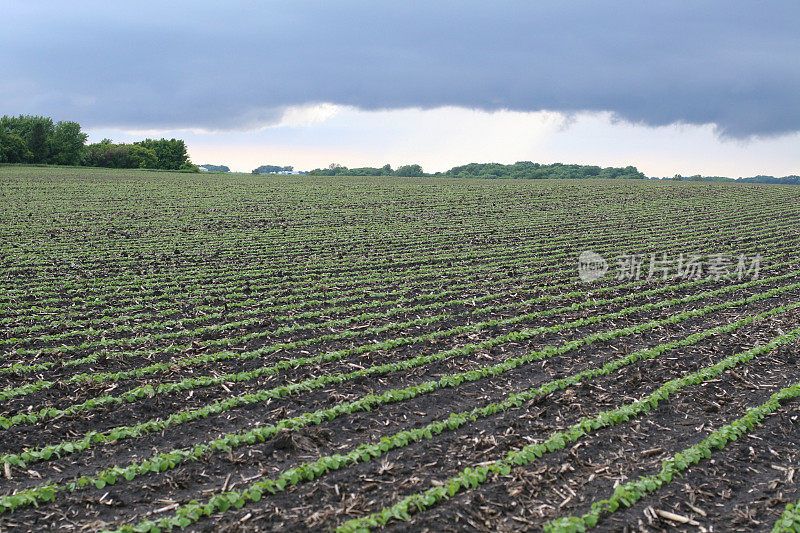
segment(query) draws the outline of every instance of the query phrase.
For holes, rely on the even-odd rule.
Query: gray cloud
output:
[[[797,29],[800,18],[800,4],[794,1],[637,1],[605,3],[587,0],[561,2],[455,1],[417,2],[315,1],[198,3],[178,2],[140,2],[125,8],[92,1],[67,6],[61,2],[3,3],[5,32],[0,33],[0,113],[38,113],[81,122],[84,126],[235,129],[274,122],[286,106],[327,101],[367,109],[453,105],[485,109],[580,111],[612,111],[621,119],[653,125],[675,123],[715,123],[721,134],[735,138],[800,131],[800,40]]]

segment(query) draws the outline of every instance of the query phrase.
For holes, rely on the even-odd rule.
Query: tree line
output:
[[[230,172],[230,168],[225,165],[202,164],[197,167],[201,170],[204,170],[210,172],[223,172],[225,173]]]
[[[291,173],[295,167],[291,166],[267,165],[262,165],[257,168],[251,171],[252,174],[275,174],[283,172]]]
[[[412,177],[432,176],[424,172],[421,166],[417,164],[405,165],[401,166],[394,170],[388,163],[381,168],[369,167],[350,168],[334,163],[323,169],[315,169],[309,172],[309,175],[326,176],[389,176]]]
[[[425,173],[419,164],[403,165],[394,171],[389,164],[379,168],[371,167],[349,168],[333,163],[328,168],[311,170],[310,175],[339,176],[391,176],[414,177],[437,177],[507,179],[572,179],[595,178],[618,179],[647,179],[635,166],[603,168],[599,166],[555,163],[549,165],[524,161],[511,164],[485,163],[473,163],[452,168],[448,171],[431,174]]]
[[[584,179],[593,178],[616,179],[646,179],[645,175],[634,166],[618,167],[602,167],[594,165],[564,164],[560,163],[546,164],[535,163],[528,161],[522,161],[511,164],[502,164],[492,163],[480,164],[474,163],[455,167],[443,173],[444,177],[469,178],[485,178],[538,179]]]
[[[132,143],[115,143],[108,139],[87,145],[87,135],[81,131],[81,127],[77,122],[67,121],[54,122],[51,118],[31,115],[21,115],[17,117],[3,116],[0,120],[0,163],[47,164],[120,168],[139,168],[169,170],[199,171],[189,160],[186,143],[179,139],[148,139]]]

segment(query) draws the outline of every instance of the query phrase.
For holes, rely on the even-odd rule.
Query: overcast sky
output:
[[[245,172],[261,164],[293,165],[303,170],[335,162],[349,166],[419,163],[429,172],[468,162],[554,161],[637,166],[649,175],[695,174],[739,176],[800,173],[800,1],[588,1],[404,1],[162,2],[0,2],[0,114],[40,114],[81,123],[94,141],[106,136],[118,141],[140,139],[144,134],[186,138],[194,162],[224,164]]]

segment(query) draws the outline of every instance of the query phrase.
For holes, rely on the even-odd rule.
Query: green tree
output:
[[[24,163],[33,160],[33,154],[29,151],[25,142],[20,136],[12,133],[8,133],[0,128],[0,163]]]
[[[175,139],[163,139],[156,140],[147,138],[143,141],[133,143],[150,150],[155,154],[157,159],[156,168],[168,170],[178,170],[186,163],[190,163],[186,146],[183,140]]]
[[[132,168],[157,168],[158,160],[154,151],[143,146],[134,144],[130,148],[128,152],[128,162]]]
[[[52,120],[41,117],[35,117],[31,122],[29,132],[26,141],[28,148],[33,155],[32,163],[45,163],[49,155],[49,148],[48,144],[50,131],[52,128]]]
[[[81,128],[79,124],[75,122],[67,122],[61,121],[56,124],[52,135],[49,142],[49,149],[50,157],[48,162],[63,165],[78,165],[82,162],[86,148],[85,145],[87,139],[87,135],[81,132]]]
[[[121,143],[116,145],[110,139],[104,139],[99,143],[95,143],[88,146],[84,160],[84,164],[88,166],[93,166],[115,168],[139,168],[139,161],[131,156],[131,152],[134,145]],[[154,168],[153,166],[148,168]]]
[[[29,156],[25,162],[38,163],[46,163],[49,155],[49,142],[54,130],[53,123],[50,118],[30,115],[20,115],[17,117],[3,116],[0,120],[0,127],[5,133],[15,135],[21,138],[25,143]]]
[[[398,169],[394,171],[394,176],[407,177],[415,177],[424,176],[423,170],[421,166],[417,164],[410,165],[405,165],[398,167]]]

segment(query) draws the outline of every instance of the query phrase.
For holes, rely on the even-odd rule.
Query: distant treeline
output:
[[[429,174],[425,174],[421,166],[416,164],[400,166],[397,170],[393,170],[389,164],[379,168],[371,167],[350,168],[334,163],[323,169],[315,169],[309,172],[309,175],[328,176],[388,176],[415,177],[432,176]]]
[[[226,172],[224,173],[230,172],[230,168],[225,165],[202,164],[197,166],[201,171],[204,170],[210,172]]]
[[[197,167],[190,162],[184,141],[177,139],[148,139],[130,144],[126,143],[113,143],[109,138],[86,146],[87,137],[78,123],[69,121],[53,122],[52,118],[37,116],[21,115],[17,117],[3,116],[0,120],[0,163],[21,163],[108,167],[115,168],[140,168],[170,170],[198,171]]]
[[[507,165],[494,163],[480,164],[474,163],[455,167],[441,174],[446,177],[473,178],[500,178],[523,179],[578,179],[595,178],[618,179],[646,179],[645,175],[632,165],[623,168],[615,167],[608,167],[604,168],[592,165],[565,164],[559,163],[549,164],[541,164],[528,161],[523,161]]]
[[[444,172],[427,175],[419,164],[403,165],[394,171],[388,164],[380,168],[366,167],[348,169],[335,163],[326,168],[311,170],[310,175],[341,176],[369,176],[438,177],[506,179],[573,179],[596,178],[619,179],[643,179],[647,177],[632,165],[622,168],[609,167],[605,168],[591,165],[564,164],[558,163],[547,165],[525,161],[512,164],[482,163],[473,163],[456,167]]]
[[[750,183],[785,184],[800,184],[800,176],[796,175],[792,175],[781,177],[777,177],[765,175],[760,175],[752,177],[735,179],[728,177],[695,175],[691,176],[684,176],[677,174],[671,179],[677,181],[692,181],[715,182],[727,182]]]
[[[267,174],[290,173],[293,171],[293,166],[266,165],[262,165],[257,168],[251,171],[252,174]]]
[[[447,171],[430,174],[424,172],[421,166],[416,164],[402,166],[394,171],[389,164],[379,168],[371,167],[348,168],[337,164],[332,164],[326,168],[313,170],[308,174],[322,176],[383,176],[468,178],[501,179],[582,179],[593,178],[616,179],[649,179],[634,166],[618,167],[603,167],[592,165],[564,164],[560,163],[544,164],[523,161],[512,164],[484,163],[473,163],[455,167]],[[677,174],[671,179],[678,181],[706,181],[750,183],[800,184],[800,176],[794,175],[779,178],[763,175],[738,179],[715,176],[683,176]]]

